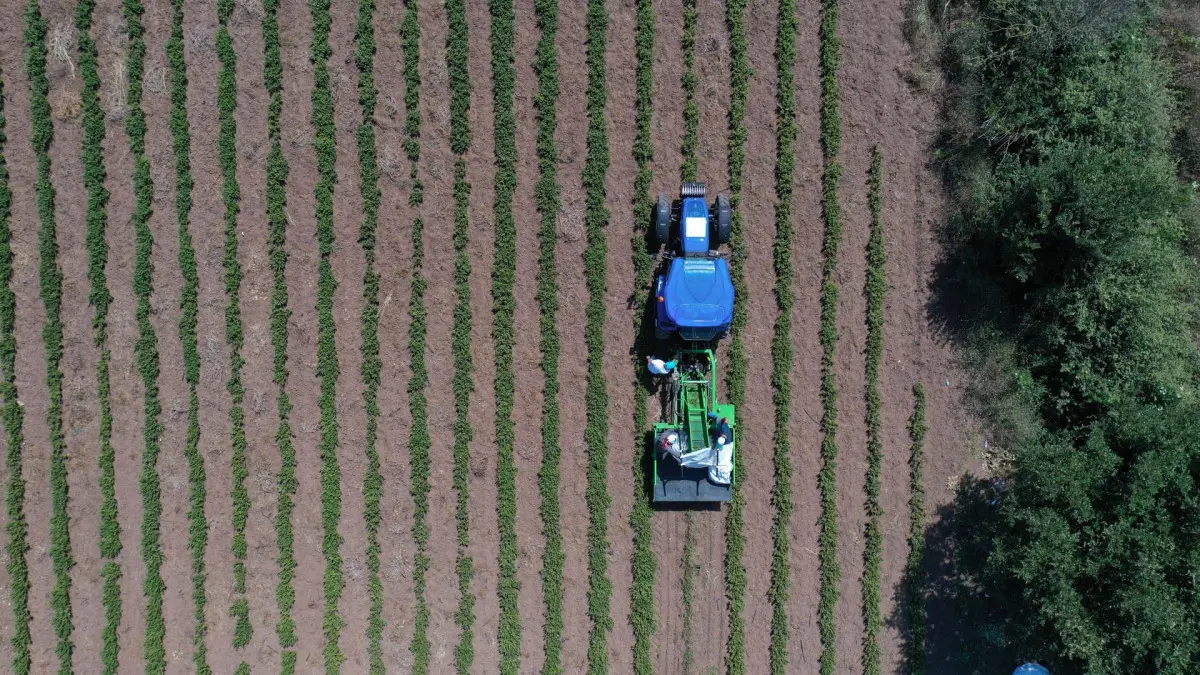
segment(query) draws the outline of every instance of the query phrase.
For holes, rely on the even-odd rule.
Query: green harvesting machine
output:
[[[676,356],[677,364],[665,383],[664,419],[653,427],[653,446],[654,466],[653,501],[657,503],[726,502],[731,501],[734,481],[734,447],[737,434],[734,405],[719,403],[717,397],[717,362],[712,349],[685,348]],[[729,435],[724,444],[718,444],[718,433]],[[728,425],[728,431],[721,426],[722,421]]]

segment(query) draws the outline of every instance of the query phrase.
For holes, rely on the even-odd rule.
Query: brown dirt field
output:
[[[587,457],[583,434],[586,424],[584,400],[586,373],[584,332],[587,295],[582,259],[586,243],[584,219],[585,197],[582,187],[582,171],[586,156],[587,115],[586,110],[586,52],[578,46],[585,44],[586,7],[581,3],[561,3],[557,41],[560,63],[560,95],[557,110],[558,117],[559,181],[562,188],[562,215],[559,220],[559,238],[556,254],[559,276],[559,311],[557,319],[561,347],[560,380],[561,432],[561,518],[565,560],[563,604],[564,622],[562,666],[566,672],[580,672],[586,668],[586,653],[591,625],[587,615],[587,532],[589,517],[585,499]]]
[[[296,623],[298,670],[313,671],[321,667],[324,638],[321,630],[324,604],[322,585],[324,558],[321,552],[320,470],[317,396],[320,388],[316,373],[316,310],[317,252],[313,190],[317,180],[311,128],[311,98],[313,75],[309,59],[311,36],[311,14],[300,5],[293,5],[289,11],[279,11],[284,97],[281,125],[285,152],[290,170],[287,184],[288,246],[290,254],[286,273],[289,292],[289,396],[294,407],[291,416],[297,460],[296,474],[298,483],[293,518],[297,572],[294,584],[297,599],[292,613]]]
[[[267,239],[264,166],[269,148],[267,137],[267,97],[263,82],[264,49],[260,16],[237,4],[228,21],[237,57],[238,106],[235,113],[238,147],[238,180],[242,191],[239,219],[239,257],[243,271],[241,307],[245,338],[242,354],[246,362],[242,370],[249,476],[246,483],[251,502],[246,528],[248,546],[246,584],[253,638],[248,646],[234,655],[239,662],[274,664],[278,658],[278,640],[275,630],[279,614],[274,594],[277,577],[275,530],[276,477],[280,462],[274,438],[278,423],[270,326],[272,280]],[[227,651],[225,645],[214,645]]]
[[[410,460],[408,442],[411,419],[409,414],[407,384],[411,375],[407,347],[411,252],[411,227],[413,211],[409,205],[408,162],[403,150],[404,64],[399,30],[393,29],[403,23],[403,3],[391,0],[379,4],[376,11],[376,38],[378,46],[375,63],[376,84],[381,95],[375,118],[381,170],[380,183],[382,194],[377,246],[377,265],[381,275],[380,322],[379,333],[382,364],[380,391],[380,413],[377,445],[384,479],[381,503],[381,575],[385,596],[382,646],[385,662],[396,666],[402,673],[410,667],[411,617],[415,603],[411,576],[414,547],[411,536],[412,501],[409,495]]]
[[[611,5],[607,41],[607,108],[610,166],[607,176],[607,205],[610,215],[607,244],[608,248],[604,368],[607,376],[608,414],[610,420],[632,420],[635,379],[630,376],[631,337],[630,328],[636,311],[627,303],[633,282],[631,207],[634,199],[632,178],[637,169],[632,152],[634,137],[636,54],[634,43],[636,14]],[[632,669],[633,630],[629,621],[631,596],[633,532],[629,522],[636,488],[629,479],[639,457],[630,452],[637,441],[637,432],[627,423],[609,424],[608,492],[612,500],[608,516],[608,572],[613,588],[611,608],[614,626],[609,636],[608,650],[611,670],[629,673]]]
[[[521,666],[529,671],[538,671],[544,661],[545,606],[541,579],[543,554],[545,545],[540,514],[541,503],[538,476],[542,463],[541,426],[545,379],[541,369],[540,332],[540,310],[537,301],[539,247],[538,232],[541,222],[534,193],[535,186],[540,177],[536,145],[538,124],[534,100],[537,89],[537,77],[532,66],[541,33],[535,19],[532,0],[519,0],[516,5],[516,39],[515,44],[516,88],[514,114],[516,119],[517,185],[514,201],[517,236],[515,298],[514,371],[525,376],[516,379],[514,409],[515,436],[514,459],[517,470],[517,531],[518,545],[517,576],[521,587],[518,604],[523,621]]]

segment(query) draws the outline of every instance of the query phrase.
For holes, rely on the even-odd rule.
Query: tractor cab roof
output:
[[[676,258],[671,261],[663,291],[665,310],[671,321],[682,328],[715,328],[727,326],[732,320],[734,293],[726,260],[718,257]]]

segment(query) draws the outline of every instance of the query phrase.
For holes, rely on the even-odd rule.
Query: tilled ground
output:
[[[867,172],[872,146],[884,152],[884,202],[889,260],[886,347],[882,376],[885,617],[897,615],[896,592],[907,550],[908,448],[912,385],[928,387],[930,432],[926,445],[930,511],[951,497],[946,481],[964,470],[961,381],[950,350],[928,327],[928,277],[938,255],[934,231],[945,209],[926,146],[936,123],[934,101],[905,84],[913,64],[904,36],[901,0],[844,0],[842,82],[846,165],[841,191],[846,223],[837,281],[842,287],[836,372],[840,395],[838,672],[859,672],[863,634]],[[375,119],[382,189],[377,266],[381,274],[379,446],[383,483],[381,576],[384,590],[383,660],[398,672],[412,666],[412,506],[408,350],[412,218],[423,217],[432,441],[428,598],[433,671],[453,669],[458,603],[451,336],[455,301],[449,85],[445,5],[420,1],[422,205],[409,205],[408,161],[404,154],[404,63],[399,29],[407,6],[401,0],[378,0]],[[240,662],[275,670],[279,662],[275,508],[278,459],[265,214],[266,93],[260,4],[238,1],[229,22],[237,54],[239,226],[250,504],[247,596],[254,636],[246,649],[232,649],[234,622],[229,354],[225,338],[224,202],[217,148],[216,2],[185,0],[185,53],[195,182],[193,231],[200,281],[201,449],[206,467],[208,663],[225,673]],[[516,261],[493,261],[494,150],[490,18],[486,3],[468,2],[472,145],[466,155],[469,182],[473,388],[469,554],[474,558],[474,673],[497,672],[499,611],[492,278],[493,265],[514,262],[516,269],[515,398],[521,672],[536,671],[544,658],[539,469],[543,391],[536,294],[539,220],[533,186],[539,180],[532,62],[539,32],[531,0],[516,0]],[[299,486],[294,522],[299,672],[322,668],[325,559],[322,553],[311,17],[306,3],[285,0],[279,9],[284,84],[283,147],[291,168],[287,179],[290,397]],[[774,405],[771,388],[771,343],[777,312],[772,248],[775,236],[777,2],[750,0],[746,11],[752,74],[744,187],[748,326],[746,406],[739,410],[748,573],[745,617],[749,672],[769,668]],[[562,208],[557,220],[562,486],[560,493],[565,558],[563,665],[568,673],[585,670],[588,639],[583,171],[587,148],[586,4],[561,2],[558,35],[560,94],[556,114]],[[822,223],[818,5],[800,5],[797,66],[793,409],[789,429],[795,466],[791,531],[790,666],[795,672],[815,672],[820,649],[816,620],[821,345],[818,343]],[[329,66],[334,89],[338,177],[334,198],[344,673],[368,668],[367,581],[363,487],[366,412],[362,401],[363,218],[356,134],[361,115],[354,55],[357,3],[334,3]],[[635,3],[610,0],[607,60],[610,223],[603,356],[609,397],[609,577],[613,585],[609,658],[612,672],[631,672]],[[50,57],[59,264],[65,275],[65,425],[68,443],[76,668],[96,672],[102,615],[97,544],[97,353],[91,340],[78,108],[81,83],[71,64]],[[146,140],[155,185],[153,326],[157,332],[162,406],[162,536],[170,672],[187,672],[194,629],[184,452],[188,387],[182,375],[179,302],[182,280],[165,43],[172,25],[168,3],[147,3]],[[49,458],[38,227],[20,2],[0,7],[0,67],[3,69],[7,143],[3,149],[11,173],[18,386],[24,414],[34,673],[56,667],[51,608]],[[122,120],[110,117],[104,146],[110,192],[108,286],[114,297],[108,323],[122,566],[121,670],[140,671],[146,629],[140,488],[143,386],[134,356],[133,168]],[[687,513],[667,510],[654,513],[657,632],[652,642],[656,673],[683,671],[683,652],[692,650],[692,673],[723,671],[729,620],[725,595],[725,509],[691,515],[696,565],[691,635],[685,639],[682,579]],[[700,79],[700,178],[716,193],[728,191],[729,36],[721,0],[700,0],[696,68]],[[653,193],[677,191],[683,130],[682,0],[656,0]],[[120,0],[98,0],[93,35],[98,39],[103,90],[126,86],[117,65],[126,58]],[[75,16],[71,0],[44,0],[41,10],[53,28]],[[899,670],[901,643],[897,620],[883,635],[887,671]],[[12,620],[0,621],[0,661],[11,659]],[[660,414],[657,395],[649,403],[652,420]]]

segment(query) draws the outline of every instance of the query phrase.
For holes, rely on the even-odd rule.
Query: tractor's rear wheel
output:
[[[716,240],[718,244],[728,244],[731,236],[732,216],[732,212],[730,200],[727,195],[719,195],[717,199],[716,236]]]
[[[671,207],[670,202],[665,195],[660,195],[657,201],[654,214],[654,219],[655,231],[658,242],[664,245],[669,245],[671,217]]]

